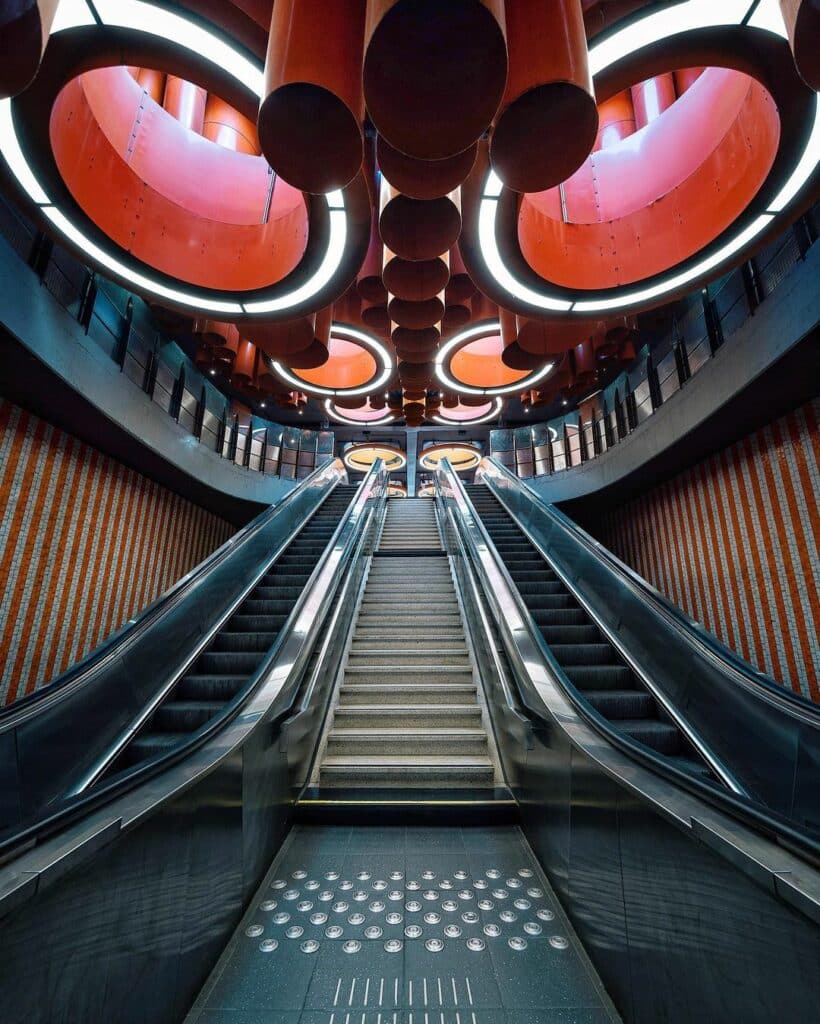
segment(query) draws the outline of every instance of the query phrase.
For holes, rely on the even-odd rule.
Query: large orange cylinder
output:
[[[166,85],[166,74],[149,68],[142,68],[138,70],[137,79],[138,84],[147,92],[151,99],[158,104],[162,104]]]
[[[215,95],[209,94],[207,100],[204,117],[203,132],[204,137],[224,148],[249,155],[258,156],[260,151],[256,127],[252,122]]]
[[[313,343],[314,337],[315,315],[310,315],[287,321],[268,322],[250,321],[242,325],[245,336],[270,356],[279,359],[286,358],[309,347]]]
[[[374,214],[371,218],[371,235],[367,254],[357,277],[357,290],[362,299],[377,303],[386,301],[386,290],[382,280],[383,254],[383,246],[378,227],[378,217]]]
[[[451,157],[474,144],[491,122],[503,95],[507,72],[507,50],[504,35],[504,5],[502,0],[368,0],[363,78],[367,109],[380,135],[400,153],[420,160],[438,160]]]
[[[459,237],[461,226],[460,197],[458,192],[433,200],[417,200],[400,194],[383,179],[381,193],[379,228],[383,242],[393,253],[407,260],[424,260],[433,259],[447,252]]]
[[[702,67],[696,67],[674,71],[674,77],[677,96],[680,96],[689,89],[702,74],[705,69]]]
[[[523,351],[532,355],[545,357],[558,355],[576,346],[590,335],[591,327],[589,323],[572,321],[548,322],[518,318],[518,344]]]
[[[202,134],[203,129],[207,96],[206,90],[183,79],[171,75],[167,77],[163,103],[165,110],[186,128],[198,134]]]
[[[24,90],[35,77],[48,41],[53,20],[59,0],[14,0],[0,4],[0,98],[16,95]]]
[[[530,370],[538,367],[544,362],[541,357],[524,351],[518,343],[518,322],[514,313],[499,307],[499,317],[503,347],[502,362],[508,367],[515,370]]]
[[[437,327],[414,330],[397,326],[392,330],[392,339],[397,350],[416,353],[429,353],[428,358],[432,358],[438,346],[440,339],[440,333]]]
[[[450,269],[450,288],[454,301],[458,301],[471,298],[478,293],[470,277],[463,262],[458,246],[454,245],[450,251],[449,257]]]
[[[315,317],[314,338],[310,345],[292,354],[285,360],[288,366],[294,369],[314,369],[323,365],[329,360],[329,344],[334,308],[333,303],[318,312]]]
[[[814,90],[820,91],[820,3],[816,0],[780,0],[781,9],[788,33],[797,69],[804,81]]]
[[[391,297],[388,306],[388,313],[391,320],[400,326],[416,330],[433,327],[440,322],[444,314],[445,306],[442,296],[435,296],[430,299],[415,302]]]
[[[385,250],[383,281],[389,293],[400,299],[418,301],[434,298],[446,287],[449,279],[449,271],[447,254],[428,260],[412,261],[399,258],[389,250]]]
[[[637,129],[639,130],[656,119],[675,102],[676,96],[675,82],[673,73],[667,73],[645,81],[631,88],[631,92]]]
[[[581,0],[507,0],[505,5],[509,62],[509,75],[504,99],[491,136],[490,155],[493,168],[507,186],[519,192],[536,192],[556,186],[567,179],[581,166],[592,150],[598,129],[598,114],[589,67],[587,43]]]
[[[272,168],[294,187],[313,193],[323,193],[346,186],[358,174],[363,158],[362,122],[364,117],[361,77],[365,0],[279,0],[274,4],[265,71],[264,98],[260,108],[258,125],[261,148]]]
[[[401,153],[379,136],[377,147],[378,162],[384,176],[395,189],[412,198],[423,200],[435,199],[452,192],[464,182],[471,172],[477,156],[477,143],[462,152],[444,160],[419,160]]]
[[[599,129],[595,144],[595,150],[605,149],[634,134],[636,130],[635,112],[632,101],[631,91],[627,88],[599,106]]]
[[[361,319],[366,325],[375,330],[385,333],[389,331],[390,327],[390,319],[387,308],[386,297],[385,295],[385,301],[375,302],[364,300],[361,306]]]
[[[232,380],[238,387],[244,387],[250,384],[255,378],[258,358],[258,349],[250,341],[240,340],[236,357],[233,365]]]
[[[452,289],[448,288],[445,293],[445,311],[442,323],[442,330],[446,333],[452,332],[468,323],[472,314],[470,299],[460,299]]]

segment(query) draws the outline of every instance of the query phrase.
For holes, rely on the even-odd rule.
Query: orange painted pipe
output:
[[[515,314],[499,306],[499,317],[503,350],[501,358],[504,365],[511,369],[518,370],[529,370],[537,368],[542,364],[543,360],[540,356],[524,351],[518,343],[518,324]]]
[[[419,427],[423,424],[425,417],[425,405],[421,402],[410,402],[404,406],[404,416],[407,426],[412,428]]]
[[[454,393],[448,392],[443,394],[442,399],[442,404],[445,409],[454,409],[459,407],[459,396]]]
[[[675,102],[676,96],[675,81],[673,73],[667,73],[634,85],[631,90],[637,131],[656,119]]]
[[[507,0],[505,5],[509,64],[509,75],[505,95],[490,139],[490,155],[493,169],[508,187],[519,192],[537,192],[554,187],[567,179],[583,164],[594,146],[598,129],[598,114],[589,67],[588,52],[581,0]]]
[[[442,297],[435,296],[430,299],[415,302],[392,297],[388,304],[388,313],[391,320],[400,326],[416,330],[433,327],[441,321],[445,311],[445,305]]]
[[[413,199],[398,192],[383,179],[382,183],[379,222],[379,229],[383,242],[393,253],[407,260],[426,260],[433,259],[447,252],[458,239],[461,229],[460,197],[458,192],[433,200],[421,200]]]
[[[396,345],[396,356],[399,361],[412,364],[428,364],[435,359],[436,347],[421,350],[417,350],[400,345]]]
[[[533,355],[546,357],[561,354],[575,347],[582,340],[588,337],[590,332],[590,325],[586,323],[564,322],[547,322],[518,318],[518,344],[523,351]]]
[[[418,160],[400,152],[379,136],[377,146],[378,162],[382,173],[392,186],[402,193],[416,199],[429,200],[445,196],[460,186],[471,173],[477,154],[477,143],[470,146],[462,152],[443,160]]]
[[[690,88],[698,79],[706,68],[700,67],[695,67],[675,71],[674,74],[676,92],[679,97]]]
[[[596,383],[598,373],[592,341],[588,339],[573,347],[572,352],[574,358],[575,372],[575,383],[578,388],[583,388]]]
[[[371,218],[371,229],[370,240],[367,254],[357,277],[356,287],[361,298],[372,302],[381,303],[386,302],[387,292],[382,279],[383,257],[383,245],[378,227],[378,217],[374,214]]]
[[[162,106],[166,85],[166,74],[146,67],[138,70],[137,79],[138,84],[145,90],[153,101]]]
[[[457,244],[451,248],[449,256],[450,270],[450,279],[449,286],[454,302],[472,298],[477,294],[477,290],[468,274]]]
[[[180,78],[168,75],[167,79],[163,103],[164,109],[187,129],[201,135],[203,130],[207,95],[206,90]]]
[[[231,150],[253,156],[258,156],[261,152],[256,127],[252,122],[218,97],[212,94],[207,97],[202,135],[211,141]]]
[[[232,372],[232,382],[238,386],[243,387],[251,383],[255,378],[258,359],[258,349],[250,341],[240,340]]]
[[[428,260],[413,261],[401,259],[389,250],[385,250],[385,260],[383,272],[383,282],[388,292],[398,298],[413,301],[421,301],[435,297],[447,286],[450,276],[447,254]]]
[[[449,158],[473,145],[491,123],[503,96],[507,73],[503,0],[371,0],[367,3],[363,81],[367,109],[380,135],[400,153],[421,160],[439,160]]]
[[[267,322],[249,321],[243,325],[243,334],[269,356],[279,359],[285,358],[305,349],[313,343],[314,337],[315,314],[289,321]]]
[[[59,0],[14,0],[0,4],[0,98],[14,96],[23,91],[35,77],[49,38],[52,24]]]
[[[599,106],[599,129],[594,148],[595,152],[607,148],[634,134],[636,130],[635,112],[632,101],[631,91],[627,88]]]
[[[408,351],[435,351],[439,343],[441,335],[438,327],[432,327],[420,329],[413,329],[396,326],[392,332],[392,338],[394,345]]]
[[[361,319],[364,324],[373,329],[385,333],[390,331],[390,318],[388,312],[386,301],[378,302],[372,302],[364,300],[361,306]]]
[[[385,409],[387,405],[387,401],[382,392],[375,395],[370,396],[368,402],[369,407],[375,411],[381,411]]]
[[[287,365],[294,369],[315,369],[324,365],[328,362],[330,356],[329,349],[329,343],[334,311],[334,305],[330,304],[317,312],[315,316],[314,337],[312,343],[305,348],[287,357]]]
[[[817,0],[779,0],[798,72],[806,83],[816,91],[820,91],[820,5]]]
[[[264,97],[259,112],[258,126],[261,148],[271,166],[283,179],[295,187],[311,193],[323,193],[346,186],[359,172],[363,159],[362,124],[364,117],[361,71],[366,0],[279,0],[274,4],[265,69]]]

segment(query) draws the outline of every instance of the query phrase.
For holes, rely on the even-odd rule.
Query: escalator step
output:
[[[552,624],[548,616],[554,611],[557,610],[573,608],[573,599],[567,594],[565,595],[546,595],[541,603],[541,607],[532,610],[532,619],[540,626],[543,624],[548,625]]]
[[[181,701],[171,700],[162,705],[155,713],[152,720],[152,728],[158,732],[190,732],[194,731],[217,715],[226,704],[222,701]]]
[[[712,772],[706,763],[685,756],[678,756],[667,759],[681,770],[706,778],[712,778]]]
[[[193,674],[184,676],[175,689],[175,696],[182,699],[200,702],[224,702],[233,698],[246,682],[247,677],[243,675],[239,676]]]
[[[284,585],[276,586],[271,586],[266,582],[258,586],[253,592],[253,599],[262,600],[290,600],[294,602],[298,599],[304,588],[299,586],[288,586]]]
[[[165,754],[177,747],[189,738],[189,733],[183,732],[179,733],[163,732],[157,733],[149,732],[135,738],[128,746],[123,753],[123,760],[128,764],[136,764],[154,757]]]
[[[226,629],[221,631],[215,638],[209,650],[220,652],[267,652],[273,645],[278,634],[277,632],[260,632],[230,631]]]
[[[641,690],[610,690],[598,692],[586,692],[585,697],[592,706],[608,719],[628,719],[653,718],[656,711],[655,703],[651,695]]]
[[[565,668],[566,674],[570,680],[579,690],[592,691],[607,689],[621,690],[628,689],[634,682],[631,670],[623,665],[570,665]]]
[[[553,580],[544,580],[537,583],[531,582],[518,583],[517,588],[524,599],[527,604],[531,597],[536,597],[543,594],[551,594],[566,593],[566,589],[560,580],[555,579]]]
[[[582,608],[571,608],[545,609],[539,609],[538,616],[538,623],[542,632],[558,626],[588,626],[591,622]]]
[[[268,615],[246,614],[241,610],[228,621],[227,628],[237,632],[262,632],[276,635],[286,620],[286,616],[278,615]]]
[[[249,676],[255,671],[262,659],[262,654],[258,652],[219,652],[209,651],[200,655],[196,664],[197,670],[203,674],[215,674],[222,673],[232,675],[241,675]]]
[[[593,624],[560,624],[556,625],[541,626],[540,631],[549,645],[556,644],[589,644],[600,640],[600,632]]]
[[[571,596],[561,584],[559,589],[555,589],[535,595],[528,595],[524,601],[533,614],[541,610],[549,610],[558,607],[567,607],[566,601],[570,602],[569,607],[575,604]]]
[[[634,739],[662,754],[676,754],[680,752],[683,746],[680,734],[676,727],[666,722],[646,719],[624,719],[618,721],[618,728]]]
[[[258,600],[254,598],[247,598],[241,606],[242,615],[265,616],[276,616],[281,618],[282,625],[293,606],[293,602],[286,601],[282,602],[266,600]]]
[[[510,574],[516,583],[539,582],[546,580],[555,580],[557,578],[554,572],[545,565],[541,568],[531,568],[511,570]]]
[[[579,666],[614,665],[619,661],[618,656],[614,649],[607,643],[583,643],[579,644],[550,644],[551,650],[559,664]]]

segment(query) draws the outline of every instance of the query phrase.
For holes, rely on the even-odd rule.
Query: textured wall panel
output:
[[[820,489],[820,401],[815,401],[776,421],[606,516],[600,540],[670,599],[751,663],[808,698],[820,703],[820,564],[818,560]]]
[[[9,703],[49,682],[172,585],[233,534],[232,526],[0,397],[0,703]]]

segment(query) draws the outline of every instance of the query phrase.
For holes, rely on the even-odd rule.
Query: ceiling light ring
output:
[[[491,400],[493,408],[487,413],[483,413],[475,418],[461,419],[456,420],[448,417],[445,410],[440,410],[437,414],[432,417],[433,421],[442,425],[453,427],[475,426],[490,422],[498,418],[503,408],[503,398],[498,396]]]
[[[418,461],[420,468],[428,472],[435,472],[442,458],[448,458],[453,469],[457,472],[467,472],[476,467],[481,461],[482,453],[476,446],[465,442],[453,441],[431,445],[419,453]],[[447,453],[462,452],[465,456],[464,462],[454,462]]]
[[[350,445],[342,454],[342,459],[346,467],[356,472],[367,472],[375,458],[382,458],[384,465],[384,469],[388,472],[399,472],[407,466],[407,457],[405,452],[393,445],[374,442],[363,442]],[[369,463],[364,462],[356,463],[356,454],[375,453],[373,460]]]
[[[337,299],[364,257],[369,239],[370,204],[366,184],[361,174],[347,187],[324,196],[305,196],[308,218],[308,245],[298,265],[277,283],[244,291],[225,291],[199,286],[166,273],[130,255],[87,216],[64,183],[52,151],[48,127],[50,112],[61,89],[85,70],[131,62],[161,65],[176,74],[182,71],[210,88],[241,112],[254,114],[262,84],[262,65],[245,56],[213,27],[148,0],[119,0],[97,6],[103,20],[98,24],[65,18],[52,35],[39,73],[30,89],[13,100],[0,100],[0,126],[3,138],[3,155],[11,154],[12,160],[0,160],[0,175],[29,197],[43,226],[62,235],[61,241],[101,272],[154,301],[185,311],[209,311],[230,319],[290,320]],[[150,25],[157,16],[182,27],[177,35],[159,36],[142,23],[124,25],[130,12]],[[182,41],[186,25],[192,38],[209,40],[221,63]],[[87,6],[78,0],[77,9]]]
[[[354,387],[333,389],[313,384],[299,376],[298,372],[287,367],[281,362],[263,353],[263,357],[270,368],[283,382],[296,389],[318,398],[331,398],[356,397],[382,391],[391,379],[395,370],[395,365],[390,351],[386,344],[371,334],[354,325],[334,321],[332,325],[330,335],[354,342],[370,353],[376,361],[376,372],[370,380]]]
[[[539,276],[523,257],[515,228],[521,196],[506,189],[490,169],[486,146],[480,154],[472,177],[462,190],[464,221],[461,243],[463,258],[476,284],[493,300],[523,316],[565,318],[636,312],[681,296],[722,274],[753,242],[758,245],[782,228],[787,212],[793,213],[794,195],[778,209],[772,209],[785,187],[807,160],[814,163],[801,188],[802,204],[808,203],[812,194],[811,182],[820,178],[820,99],[799,81],[785,36],[739,23],[746,12],[745,6],[736,24],[703,26],[694,25],[661,41],[660,55],[653,58],[654,70],[703,65],[730,67],[751,75],[771,93],[780,114],[783,129],[775,161],[765,181],[743,212],[724,231],[684,261],[643,279],[611,289],[587,290],[567,288]],[[649,49],[644,45],[600,70],[594,79],[602,100],[617,92],[627,81],[641,77],[637,70]],[[702,0],[690,0],[675,10],[698,7],[703,12]],[[627,29],[653,17],[652,13],[633,20]],[[618,25],[603,43],[618,35]]]

